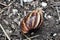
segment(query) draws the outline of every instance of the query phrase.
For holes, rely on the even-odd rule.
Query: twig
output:
[[[11,6],[9,6],[6,14],[9,14],[10,12]]]
[[[7,6],[7,5],[0,2],[1,5],[6,6]]]
[[[9,6],[15,2],[15,0],[12,1],[12,2],[7,5]]]
[[[31,40],[31,38],[30,38],[26,35],[22,34],[29,40]],[[25,38],[24,40],[26,40]]]
[[[60,19],[60,12],[59,14],[60,10],[59,12],[58,7],[56,7],[57,13],[58,11],[59,21]]]
[[[34,36],[29,38],[34,38],[40,36],[38,35]]]
[[[22,7],[23,5],[23,0],[20,0],[21,4]]]
[[[25,34],[24,36],[28,39],[23,39],[25,40],[29,39],[30,40],[33,38],[40,36],[38,35],[30,37],[27,37]]]
[[[1,24],[0,25],[0,26],[4,33],[8,39],[9,40],[11,40],[7,33],[6,32]]]
[[[14,0],[10,3],[11,4],[6,5],[2,3],[0,3],[1,4],[7,7],[3,8],[3,9],[0,13],[0,14],[5,11],[3,10],[9,8],[9,6],[12,6],[10,5],[16,1]]]
[[[9,7],[5,7],[5,9],[4,7],[0,13],[1,14],[3,12],[5,12],[3,11]]]

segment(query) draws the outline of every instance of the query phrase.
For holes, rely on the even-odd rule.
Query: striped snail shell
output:
[[[27,14],[22,20],[20,26],[21,24],[21,29],[22,33],[28,33],[30,30],[35,29],[36,29],[36,28],[41,26],[43,22],[43,16],[42,9],[35,9],[37,10],[33,10],[30,14]]]

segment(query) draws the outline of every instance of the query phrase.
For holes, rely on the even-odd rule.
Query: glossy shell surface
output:
[[[36,28],[41,26],[43,21],[43,16],[42,9],[38,9],[34,10],[30,13],[25,16],[22,20],[20,26],[21,24],[21,29],[22,33],[28,33],[28,31]]]

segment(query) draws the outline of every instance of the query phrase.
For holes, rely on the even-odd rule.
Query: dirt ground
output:
[[[26,39],[27,40],[27,39],[22,37],[22,34],[20,33],[21,32],[21,29],[20,29],[21,26],[20,26],[20,23],[23,17],[25,17],[28,13],[31,13],[33,9],[33,10],[37,8],[42,8],[42,9],[44,12],[43,12],[44,21],[42,27],[39,30],[37,30],[37,32],[35,32],[33,36],[39,35],[38,37],[31,38],[31,40],[60,40],[60,1],[59,0],[34,0],[34,1],[29,1],[29,2],[21,1],[21,0],[2,0],[0,1],[0,26],[2,26],[3,27],[3,29],[0,27],[0,40],[9,40],[9,38],[10,38],[10,40],[25,40]],[[4,28],[5,32],[7,33],[8,37],[5,34],[3,30]],[[46,6],[43,5],[42,3],[45,3],[46,4]],[[10,37],[8,38],[8,37]]]

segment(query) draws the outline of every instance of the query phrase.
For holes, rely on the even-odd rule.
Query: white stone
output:
[[[19,27],[20,25],[20,20],[18,23]]]
[[[24,16],[26,16],[26,11],[24,11]]]
[[[12,0],[7,0],[10,2]]]
[[[40,4],[44,7],[48,6],[47,5],[47,3],[43,2]]]
[[[11,24],[13,25],[11,25],[13,29],[15,29],[15,25]]]
[[[58,34],[54,33],[53,36],[56,36]]]
[[[32,2],[34,0],[22,0],[25,2]]]
[[[16,9],[12,9],[12,10],[14,14],[19,11]]]
[[[10,33],[12,33],[12,30],[10,30]]]
[[[33,35],[35,33],[33,32],[30,34]]]
[[[60,21],[60,17],[59,15],[59,19]]]
[[[48,18],[52,18],[52,16],[48,15]]]

